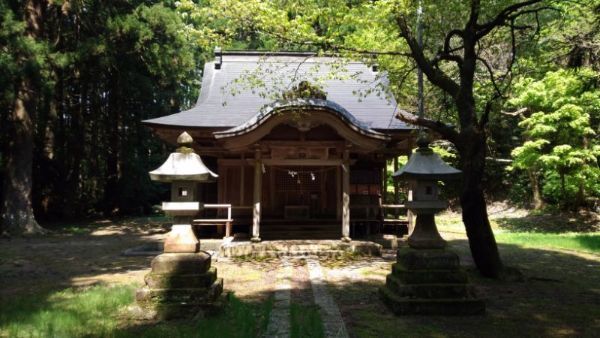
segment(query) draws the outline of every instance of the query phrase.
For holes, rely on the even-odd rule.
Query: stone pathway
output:
[[[288,257],[281,260],[281,267],[278,271],[274,297],[274,302],[266,332],[264,337],[268,338],[275,337],[290,337],[290,315],[291,293],[292,281],[296,284],[301,283],[301,276],[294,276],[298,272]],[[346,338],[348,334],[340,312],[337,305],[328,291],[325,279],[319,261],[314,258],[307,258],[306,261],[311,289],[314,302],[319,308],[319,314],[323,323],[325,337]]]
[[[307,263],[315,304],[319,306],[319,313],[323,322],[325,337],[349,337],[339,309],[337,305],[327,290],[326,282],[325,282],[319,261],[315,259],[307,259]]]
[[[292,271],[293,267],[288,259],[283,258],[281,267],[278,271],[277,280],[275,291],[273,307],[270,316],[266,332],[264,337],[269,338],[281,338],[290,336],[290,319],[291,287],[290,282],[292,275]]]

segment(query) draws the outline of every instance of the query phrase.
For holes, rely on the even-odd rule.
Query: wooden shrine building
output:
[[[351,236],[376,228],[383,218],[382,197],[386,176],[386,160],[410,153],[413,143],[412,128],[395,118],[398,109],[394,98],[385,92],[387,77],[364,63],[299,53],[217,52],[215,61],[205,64],[199,98],[194,108],[171,115],[144,121],[161,139],[174,145],[180,132],[187,131],[194,139],[194,148],[208,167],[219,175],[215,184],[204,184],[199,193],[201,203],[231,204],[230,216],[235,232],[249,233],[253,240],[298,237],[321,239],[325,238],[349,240]],[[316,93],[306,89],[322,89]]]

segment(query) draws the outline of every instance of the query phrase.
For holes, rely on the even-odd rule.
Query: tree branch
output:
[[[400,31],[401,36],[405,39],[410,48],[412,57],[431,83],[437,86],[455,98],[459,91],[459,85],[440,69],[433,67],[433,65],[425,56],[422,49],[419,45],[417,41],[413,36],[404,17],[400,15],[395,18]]]
[[[446,139],[451,142],[456,144],[459,135],[457,131],[452,127],[440,121],[436,121],[425,118],[421,118],[415,115],[408,113],[404,111],[399,111],[396,116],[399,120],[414,125],[422,126],[430,129],[440,134]]]
[[[476,24],[477,32],[477,39],[481,39],[492,31],[493,29],[502,25],[506,22],[519,16],[525,14],[541,10],[541,9],[523,11],[519,12],[520,9],[537,4],[542,2],[542,0],[530,0],[521,2],[507,7],[503,10],[493,19],[483,24]]]

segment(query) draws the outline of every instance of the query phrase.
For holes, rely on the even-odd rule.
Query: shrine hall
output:
[[[386,216],[391,208],[397,215],[399,187],[395,186],[391,199],[386,192],[391,171],[386,164],[401,155],[409,155],[414,145],[414,128],[396,119],[398,107],[394,97],[387,91],[387,74],[379,72],[376,66],[360,62],[306,53],[216,51],[215,61],[205,63],[198,100],[191,109],[170,115],[144,121],[145,125],[166,142],[175,145],[177,138],[184,130],[192,136],[194,150],[210,170],[219,175],[214,182],[200,185],[197,195],[203,207],[193,224],[200,226],[216,225],[215,230],[227,236],[246,234],[254,241],[274,239],[340,239],[347,241],[354,237],[379,232],[388,223],[395,225]]]

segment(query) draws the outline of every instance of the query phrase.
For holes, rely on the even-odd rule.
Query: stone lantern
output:
[[[191,146],[193,139],[187,132],[183,132],[176,140],[180,146],[176,152],[170,154],[167,160],[157,169],[150,172],[150,176],[153,181],[166,182],[171,183],[171,202],[162,202],[162,209],[166,214],[173,217],[174,222],[172,228],[165,241],[164,248],[164,253],[174,253],[197,252],[199,248],[199,243],[193,231],[191,224],[193,218],[200,209],[200,204],[197,199],[197,188],[199,183],[213,182],[218,176],[205,166],[199,155],[195,154]]]
[[[438,181],[442,181],[460,178],[461,171],[448,165],[430,148],[426,135],[422,134],[417,141],[419,147],[416,151],[410,158],[406,165],[392,175],[397,179],[406,180],[412,193],[412,199],[405,203],[406,208],[416,215],[416,223],[413,231],[408,239],[408,245],[413,248],[433,249],[438,248],[443,248],[447,245],[440,235],[435,224],[435,213],[439,212],[447,208],[448,202],[439,199],[439,188]]]
[[[381,299],[397,314],[466,315],[484,313],[485,305],[483,301],[475,297],[473,287],[468,284],[467,275],[460,267],[458,255],[445,249],[446,243],[439,234],[435,222],[435,213],[447,208],[447,201],[440,200],[438,181],[460,178],[461,171],[446,164],[429,146],[428,140],[425,134],[421,134],[417,142],[418,148],[404,167],[393,174],[394,177],[408,181],[412,194],[412,199],[404,204],[416,217],[415,228],[407,240],[408,247],[400,248],[397,253],[397,262],[393,265],[392,273],[387,276],[385,286],[380,289]]]
[[[157,169],[149,173],[152,180],[171,183],[171,202],[163,202],[162,207],[164,213],[173,217],[173,225],[164,242],[164,253],[154,258],[151,264],[152,270],[145,278],[146,285],[136,292],[136,299],[145,317],[168,319],[195,315],[200,311],[209,311],[214,308],[223,289],[223,280],[217,277],[216,269],[211,268],[211,255],[200,250],[200,244],[191,225],[193,218],[200,209],[201,205],[196,196],[198,183],[214,181],[217,175],[208,169],[191,147],[193,140],[189,133],[184,132],[176,139],[180,147]]]

